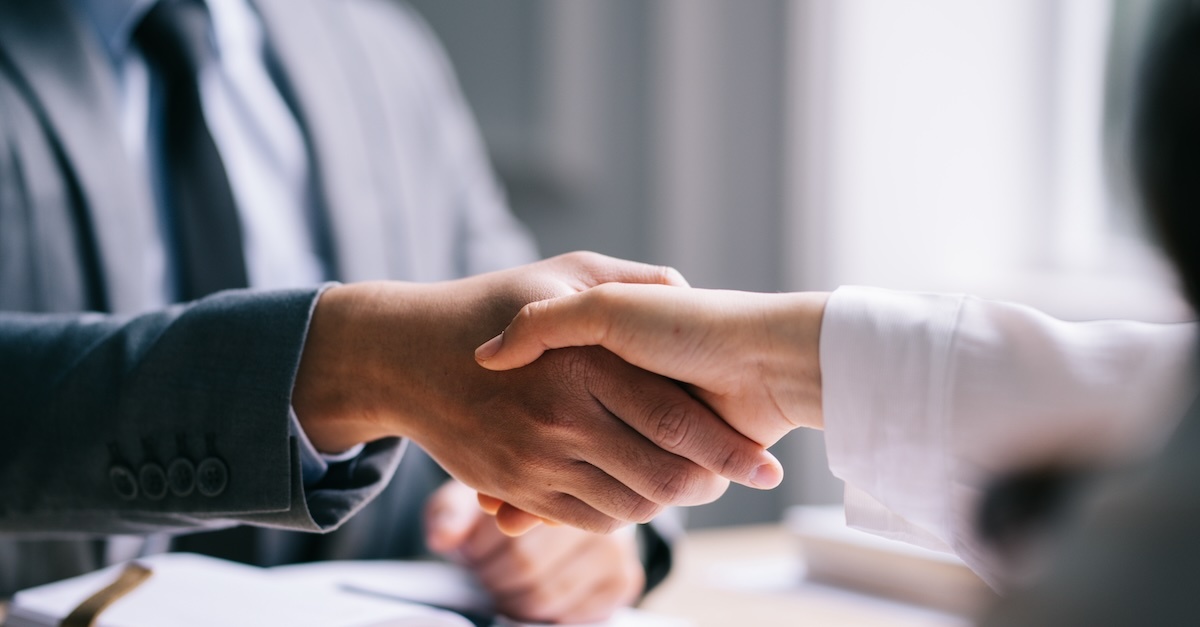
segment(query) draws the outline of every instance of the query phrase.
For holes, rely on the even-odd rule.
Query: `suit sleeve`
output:
[[[355,467],[339,484],[305,492],[297,444],[289,432],[290,396],[311,314],[321,290],[270,292],[229,291],[170,309],[129,318],[97,314],[0,314],[0,500],[0,531],[41,536],[140,533],[225,526],[239,522],[320,532],[336,527],[383,487],[399,459],[399,442],[387,440],[370,444]]]
[[[820,345],[827,452],[833,473],[846,482],[846,522],[870,532],[957,554],[994,587],[1005,581],[1001,559],[977,535],[981,493],[995,481],[1016,471],[1046,466],[1107,466],[1146,456],[1160,448],[1196,391],[1191,379],[1195,324],[1151,324],[1123,321],[1073,323],[1057,320],[1027,307],[963,296],[902,293],[863,288],[841,288],[832,295],[825,314]]]

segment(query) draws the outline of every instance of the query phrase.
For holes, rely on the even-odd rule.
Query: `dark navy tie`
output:
[[[238,212],[224,165],[204,118],[199,83],[202,71],[213,66],[217,56],[212,37],[211,18],[206,6],[197,0],[160,0],[148,13],[137,28],[134,37],[149,65],[161,81],[163,98],[161,146],[171,227],[181,299],[192,300],[225,289],[248,286]]]

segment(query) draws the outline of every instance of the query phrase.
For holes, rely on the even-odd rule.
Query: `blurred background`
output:
[[[517,214],[533,229],[545,256],[580,248],[677,267],[697,286],[763,291],[828,290],[847,283],[903,289],[957,291],[1026,303],[1068,320],[1120,317],[1159,321],[1187,318],[1188,312],[1130,204],[1122,164],[1133,62],[1151,2],[1122,0],[492,0],[412,0],[446,45]],[[689,512],[689,526],[704,527],[776,520],[788,504],[841,502],[841,485],[826,470],[821,434],[796,432],[773,448],[789,472],[783,488],[768,493],[733,487],[725,499]]]

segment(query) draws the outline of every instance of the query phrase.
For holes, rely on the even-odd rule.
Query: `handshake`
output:
[[[822,427],[818,349],[825,294],[758,294],[691,289],[675,270],[584,253],[573,253],[515,269],[437,284],[367,283],[333,287],[323,294],[314,313],[293,393],[293,406],[317,450],[335,452],[384,437],[411,437],[456,478],[479,492],[479,500],[506,533],[520,534],[543,520],[603,533],[652,519],[669,506],[703,504],[718,499],[731,481],[766,490],[780,484],[784,471],[767,449],[794,427]]]

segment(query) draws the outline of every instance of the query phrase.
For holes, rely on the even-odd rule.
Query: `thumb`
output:
[[[546,350],[575,346],[603,345],[608,326],[607,317],[598,305],[596,295],[599,291],[611,291],[616,284],[607,284],[563,297],[526,304],[505,330],[476,349],[475,358],[480,365],[491,370],[509,370],[527,365],[540,357]]]
[[[476,503],[475,491],[452,479],[433,493],[426,504],[425,515],[426,544],[433,552],[445,554],[454,551],[464,543],[474,530],[479,520],[481,513]]]

